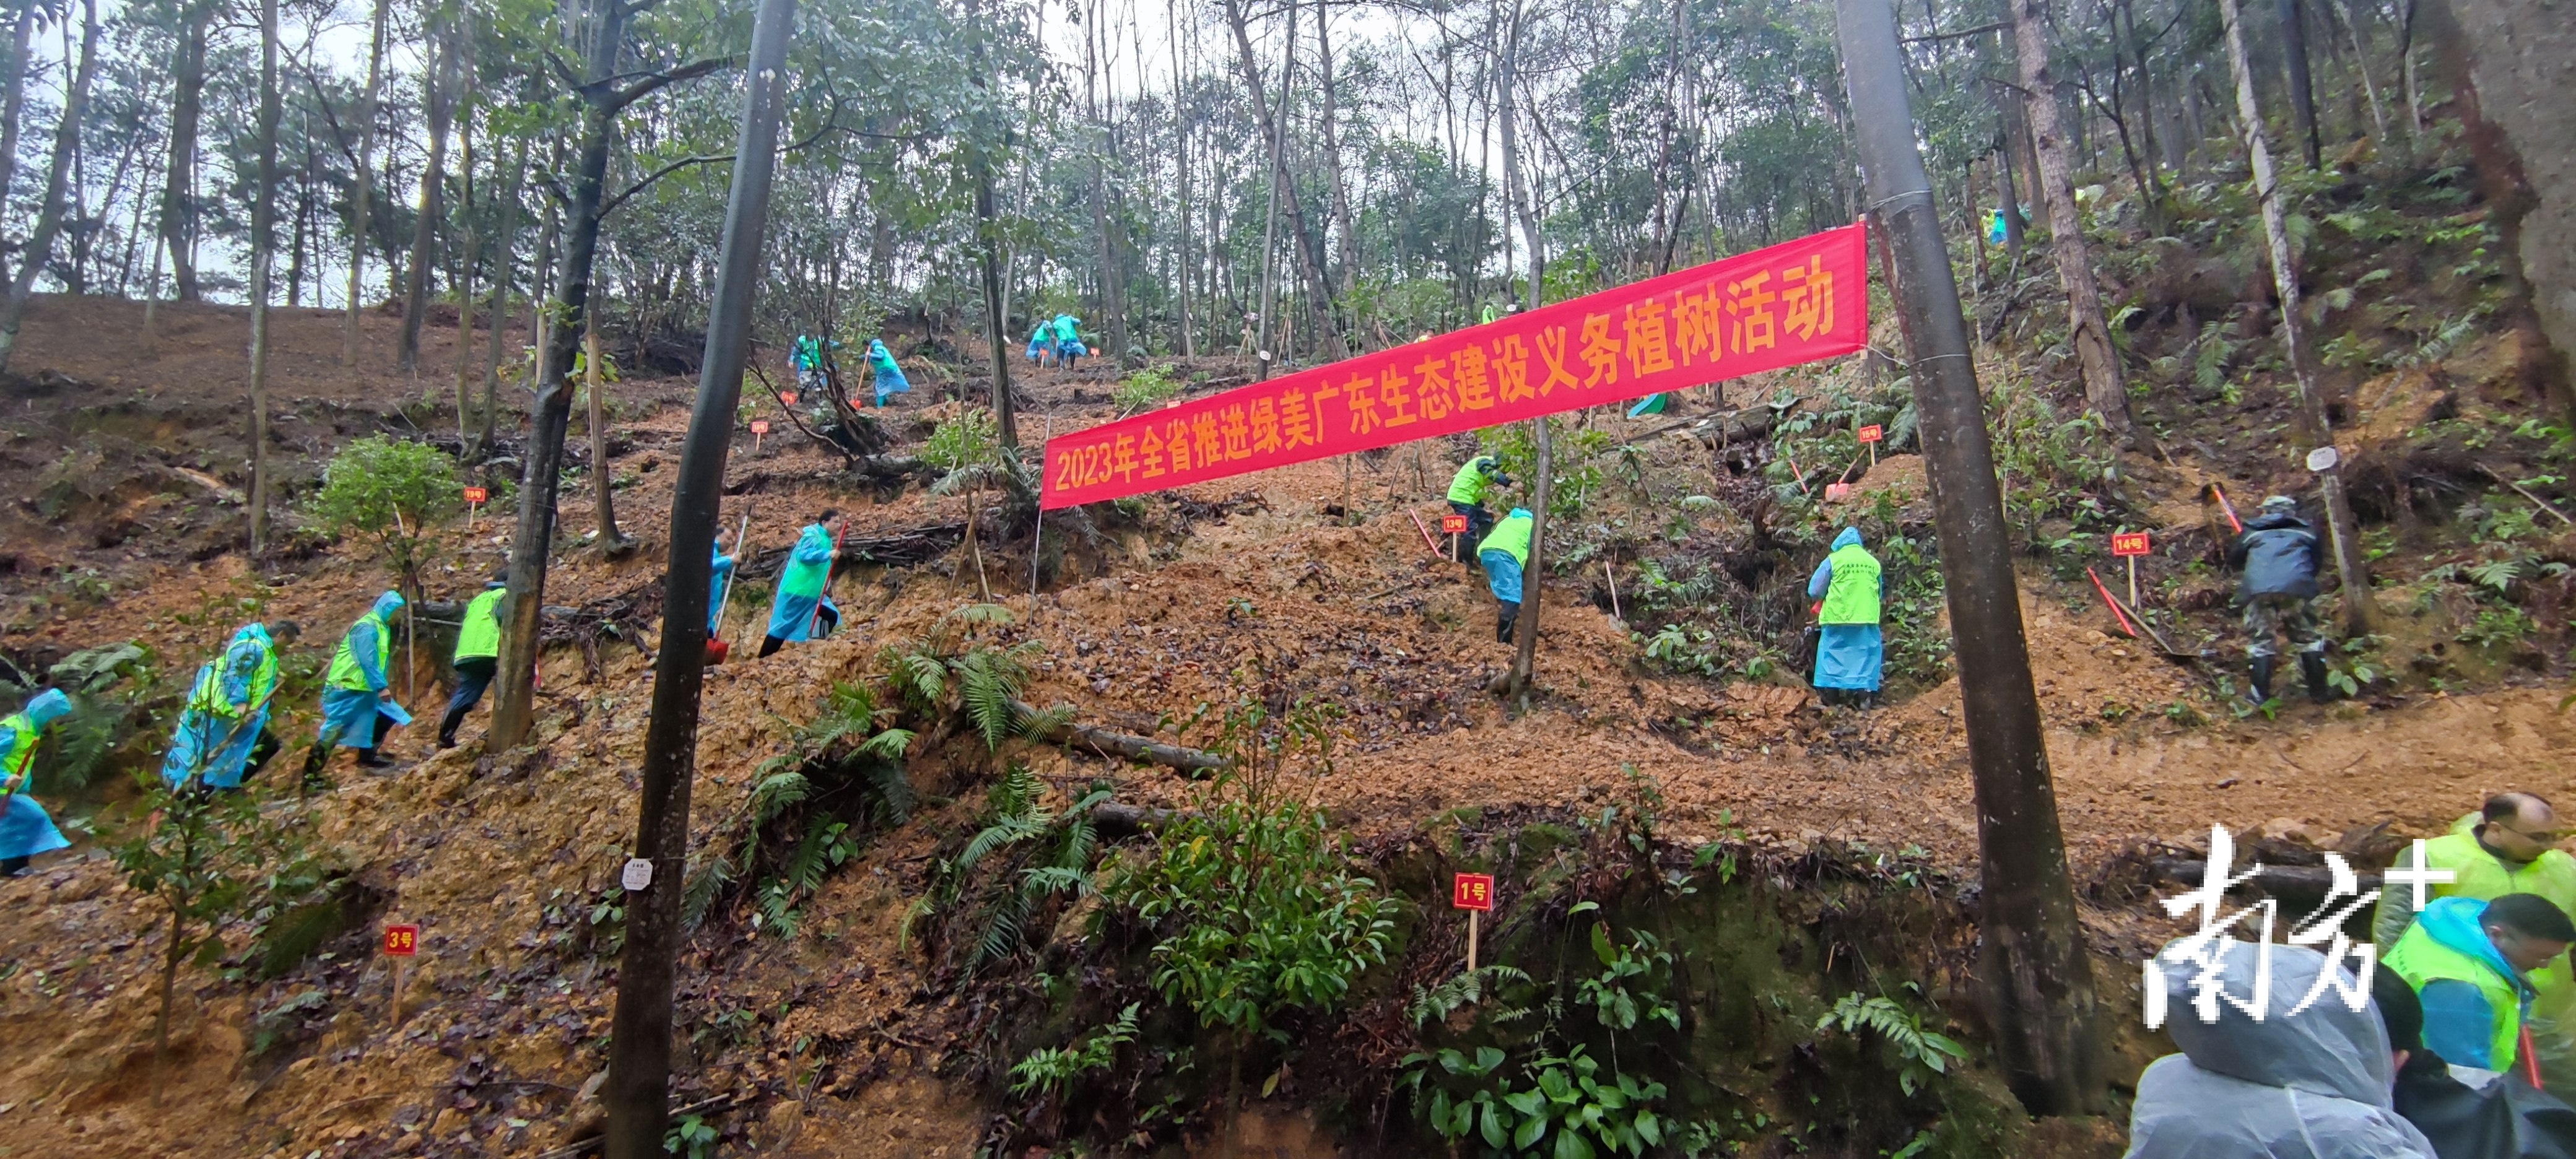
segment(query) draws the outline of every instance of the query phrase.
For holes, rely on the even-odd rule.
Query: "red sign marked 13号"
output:
[[[470,505],[482,505],[488,501],[488,489],[480,486],[469,486],[462,489],[464,500]]]
[[[1453,908],[1480,911],[1490,911],[1493,907],[1494,878],[1489,874],[1457,873],[1454,878],[1453,891]]]
[[[2150,533],[2145,532],[2117,533],[2111,539],[2111,554],[2115,557],[2132,557],[2149,555],[2151,551]]]
[[[1856,435],[1857,441],[1865,444],[1883,441],[1883,429],[1881,425],[1874,424],[1858,428]]]
[[[1452,513],[1441,517],[1441,529],[1444,534],[1458,535],[1466,533],[1469,529],[1469,521],[1467,516]]]
[[[390,924],[384,927],[384,953],[389,956],[400,957],[414,957],[417,952],[420,928],[417,924]]]

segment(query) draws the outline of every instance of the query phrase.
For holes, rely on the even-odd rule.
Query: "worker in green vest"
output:
[[[406,605],[402,595],[389,590],[378,597],[368,612],[355,621],[343,638],[326,673],[322,704],[323,718],[313,760],[308,762],[307,779],[309,784],[336,746],[357,749],[357,764],[369,768],[385,768],[391,764],[376,751],[389,728],[409,721],[409,715],[393,699],[389,673],[393,633],[389,617]]]
[[[2515,893],[2487,901],[2455,896],[2432,902],[2384,957],[2382,964],[2417,990],[2424,1008],[2424,1043],[2451,1064],[2501,1073],[2514,1065],[2533,993],[2527,974],[2564,955],[2576,938],[2576,925],[2560,907],[2537,895]]]
[[[1456,470],[1445,497],[1452,511],[1467,518],[1470,524],[1464,542],[1480,543],[1493,528],[1494,520],[1484,503],[1489,486],[1510,486],[1512,479],[1500,471],[1497,459],[1490,455],[1477,455]]]
[[[1831,552],[1812,574],[1807,595],[1820,601],[1817,612],[1821,629],[1814,672],[1814,688],[1829,702],[1847,698],[1865,705],[1880,689],[1884,650],[1880,624],[1885,585],[1882,563],[1862,546],[1862,536],[1855,527],[1846,527],[1833,542]]]
[[[21,711],[0,719],[0,878],[25,876],[32,856],[67,848],[69,844],[44,810],[28,793],[35,756],[45,731],[56,721],[70,714],[73,706],[61,690],[45,689],[29,700]]]
[[[161,774],[173,790],[193,783],[220,790],[236,789],[271,758],[280,744],[267,727],[279,678],[276,645],[296,640],[301,631],[293,621],[281,621],[274,630],[257,622],[238,629],[222,654],[201,666],[178,723]]]
[[[1499,602],[1496,641],[1509,644],[1515,641],[1515,627],[1522,600],[1523,573],[1530,555],[1534,530],[1534,516],[1527,509],[1515,508],[1477,544],[1478,556],[1489,578],[1489,588]]]
[[[455,688],[440,726],[436,745],[442,750],[456,747],[455,733],[465,715],[478,704],[495,676],[500,649],[502,605],[508,593],[506,567],[489,580],[484,590],[469,601],[462,617],[452,661],[455,677]]]
[[[2451,872],[2454,880],[2424,885],[2424,902],[2449,897],[2489,900],[2515,892],[2543,896],[2576,919],[2576,858],[2554,847],[2561,833],[2551,803],[2535,794],[2508,791],[2488,798],[2480,811],[2462,816],[2445,835],[2425,842],[2420,864],[2411,848],[2399,852],[2391,871],[2434,870]],[[2535,992],[2531,1024],[2546,1075],[2554,1085],[2576,1086],[2576,973],[2563,957],[2528,975]],[[2412,885],[2394,884],[2382,888],[2373,924],[2373,942],[2384,949],[2395,945],[2415,919],[2417,899]]]

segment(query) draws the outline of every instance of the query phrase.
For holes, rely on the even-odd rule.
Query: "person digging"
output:
[[[1513,480],[1500,470],[1497,459],[1490,455],[1477,455],[1458,469],[1446,493],[1446,501],[1452,511],[1468,519],[1469,525],[1464,542],[1480,544],[1494,526],[1494,518],[1483,504],[1490,487],[1508,487]]]
[[[436,744],[441,751],[457,746],[456,733],[466,714],[479,704],[495,676],[500,648],[503,605],[507,595],[507,568],[494,574],[483,591],[469,601],[462,616],[452,660],[456,686],[440,725]]]
[[[1534,531],[1534,515],[1525,508],[1515,508],[1477,544],[1479,559],[1488,577],[1489,589],[1499,602],[1496,641],[1508,644],[1515,642],[1515,627],[1522,600],[1523,573],[1529,557]]]
[[[2257,513],[2227,551],[2227,563],[2241,571],[2240,593],[2249,657],[2249,701],[2258,706],[2271,701],[2271,683],[2280,652],[2277,638],[2285,635],[2297,654],[2306,689],[2313,702],[2324,703],[2332,698],[2325,655],[2326,641],[2320,632],[2313,605],[2318,588],[2319,538],[2300,516],[2294,499],[2276,494],[2264,499]]]

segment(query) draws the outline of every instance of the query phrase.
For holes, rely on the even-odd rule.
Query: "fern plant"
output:
[[[772,936],[791,937],[801,928],[801,905],[817,891],[828,874],[861,851],[864,828],[890,827],[907,819],[915,800],[903,763],[915,733],[889,724],[895,713],[878,705],[873,691],[865,684],[835,682],[812,720],[792,729],[787,746],[758,768],[759,779],[725,829],[732,835],[694,869],[684,890],[684,921],[699,925],[732,885],[748,877],[756,880],[751,927]]]
[[[1029,929],[1056,899],[1090,896],[1100,843],[1090,815],[1114,794],[1106,785],[1095,785],[1063,811],[1044,805],[1045,784],[1023,765],[1013,763],[989,792],[979,827],[957,854],[937,862],[932,886],[907,915],[903,933],[907,941],[914,927],[928,922],[939,957],[966,976],[1017,954],[1026,945]]]
[[[1011,611],[998,604],[973,604],[944,615],[930,633],[909,645],[887,647],[880,656],[896,695],[910,711],[923,720],[943,720],[961,713],[993,752],[1015,736],[1036,741],[1054,733],[1070,716],[1070,708],[1022,712],[1020,701],[1031,678],[1031,664],[1044,650],[1035,640],[1008,645],[977,639],[975,633],[985,625],[1007,626],[1015,621]]]
[[[1833,1027],[1850,1034],[1865,1028],[1880,1038],[1897,1061],[1900,1089],[1910,1097],[1934,1075],[1946,1074],[1951,1062],[1967,1060],[1966,1048],[1955,1040],[1923,1028],[1920,1016],[1886,996],[1844,995],[1815,1026],[1819,1032]]]
[[[1115,1020],[1077,1047],[1050,1047],[1037,1049],[1011,1067],[1011,1093],[1024,1096],[1035,1090],[1042,1097],[1063,1095],[1081,1075],[1109,1069],[1115,1062],[1117,1048],[1133,1041],[1137,1037],[1139,1004],[1129,1003]]]

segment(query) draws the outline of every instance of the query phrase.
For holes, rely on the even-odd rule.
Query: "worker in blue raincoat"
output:
[[[340,643],[326,675],[316,762],[327,761],[331,747],[357,749],[357,763],[370,769],[390,766],[376,750],[392,726],[409,722],[410,716],[393,698],[389,675],[392,643],[391,615],[406,606],[401,594],[388,590],[352,625]]]
[[[41,806],[27,793],[33,762],[44,731],[55,721],[69,714],[72,706],[65,693],[50,688],[35,695],[20,712],[0,720],[0,877],[25,876],[32,856],[65,848],[69,844]]]
[[[1055,346],[1053,323],[1049,320],[1041,320],[1037,324],[1029,340],[1026,350],[1026,356],[1028,360],[1042,367],[1049,365],[1054,361]]]
[[[775,589],[772,617],[759,656],[768,657],[786,642],[800,642],[829,635],[839,624],[840,614],[828,591],[831,567],[839,559],[834,536],[827,526],[837,514],[827,509],[815,523],[805,527],[782,567]]]
[[[1523,576],[1531,551],[1534,534],[1534,515],[1525,508],[1514,508],[1477,545],[1478,557],[1488,576],[1489,589],[1498,601],[1497,643],[1515,643],[1516,624],[1522,601]]]
[[[1079,320],[1071,314],[1059,314],[1053,322],[1056,351],[1061,364],[1068,368],[1075,366],[1080,358],[1090,353],[1079,337]]]
[[[267,728],[280,675],[275,648],[280,638],[291,643],[301,633],[294,621],[282,621],[274,631],[254,622],[238,630],[219,657],[201,666],[161,771],[166,783],[177,789],[192,780],[215,789],[234,790],[273,755],[280,744]]]
[[[732,577],[736,567],[736,558],[726,553],[724,543],[727,532],[719,531],[714,542],[710,578],[710,597],[708,607],[708,628],[710,639],[715,638],[723,607],[729,596]]]
[[[1846,694],[1864,704],[1880,690],[1884,648],[1880,623],[1885,584],[1881,563],[1862,547],[1862,537],[1856,528],[1846,527],[1833,542],[1832,551],[1811,576],[1807,595],[1821,601],[1818,612],[1821,633],[1814,672],[1814,687],[1829,700]]]
[[[890,395],[910,392],[909,383],[890,352],[881,340],[870,339],[867,354],[874,377],[875,404],[882,408]]]

